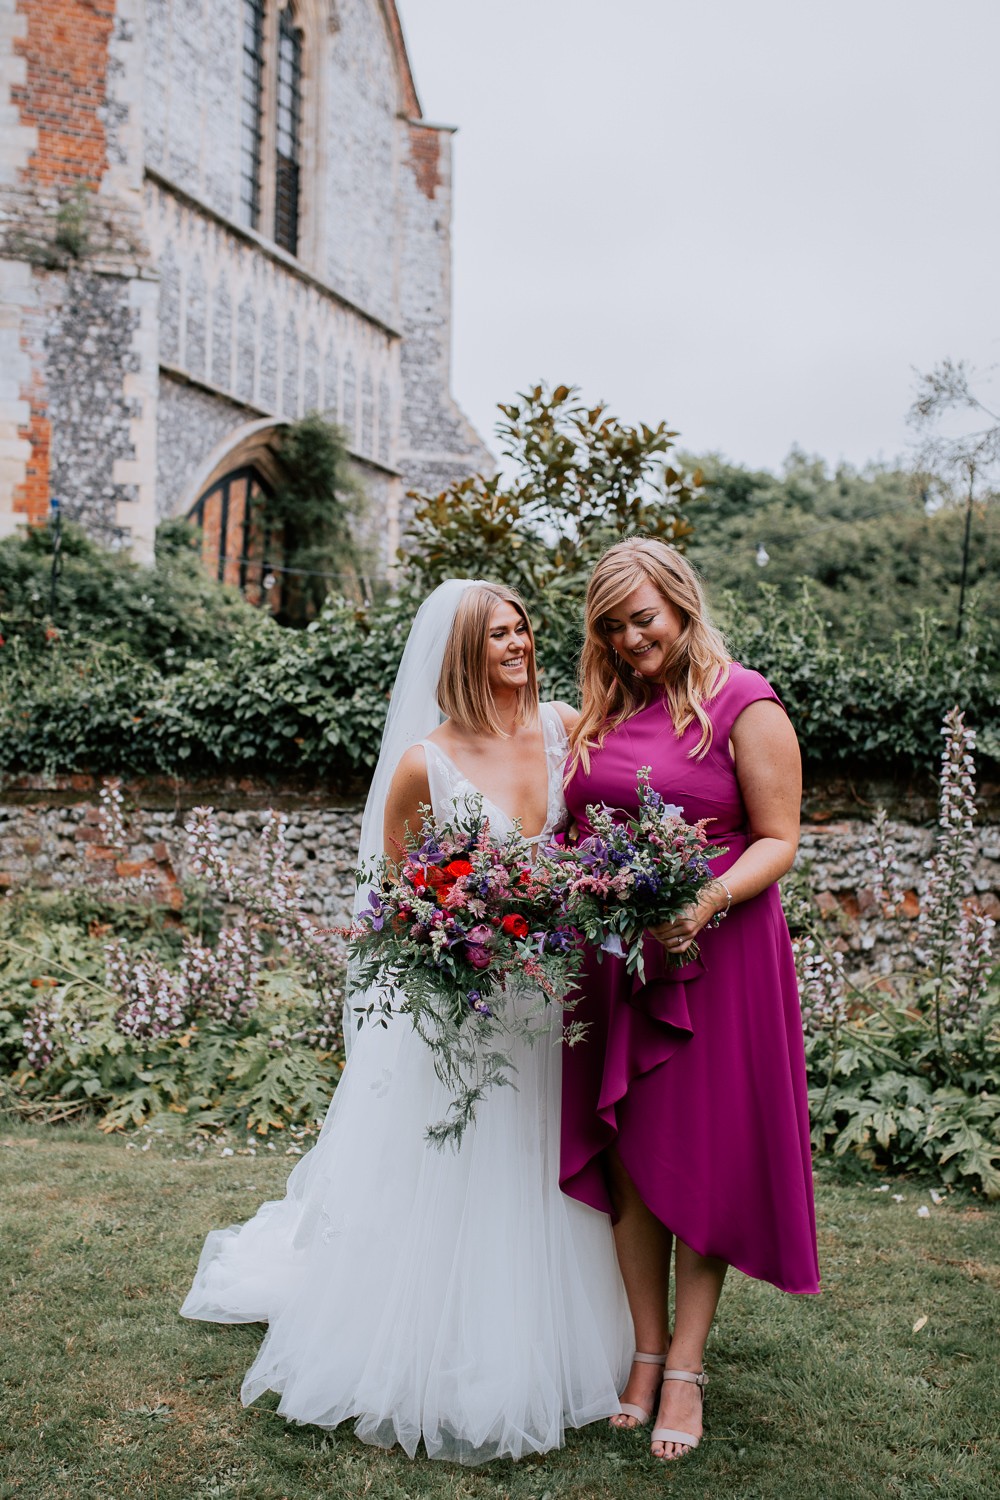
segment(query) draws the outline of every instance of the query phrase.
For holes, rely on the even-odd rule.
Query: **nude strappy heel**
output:
[[[691,1433],[663,1427],[655,1427],[651,1435],[650,1442],[670,1442],[684,1445],[693,1450],[699,1445],[700,1439]],[[695,1384],[701,1392],[702,1406],[704,1406],[704,1390],[709,1378],[702,1372],[695,1372],[680,1370],[665,1370],[663,1378],[664,1383],[671,1380]],[[653,1455],[663,1462],[674,1461],[658,1455]]]
[[[614,1415],[624,1415],[634,1418],[637,1426],[645,1426],[652,1417],[653,1408],[643,1408],[634,1403],[620,1402],[620,1413]],[[633,1356],[633,1362],[664,1366],[667,1354],[657,1355],[636,1351]],[[635,1428],[618,1428],[618,1430],[631,1431]],[[612,1419],[612,1425],[616,1425]]]

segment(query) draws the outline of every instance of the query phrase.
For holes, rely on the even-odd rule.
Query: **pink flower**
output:
[[[489,943],[493,936],[493,928],[485,923],[481,923],[469,929],[467,935],[467,941],[472,944],[477,946],[481,946]]]

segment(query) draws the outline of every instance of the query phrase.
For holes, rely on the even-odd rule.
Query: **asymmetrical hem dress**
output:
[[[612,1213],[601,1153],[614,1143],[645,1204],[677,1236],[700,1254],[720,1257],[742,1271],[794,1294],[819,1291],[806,1081],[800,1005],[792,947],[776,884],[733,908],[719,926],[699,933],[700,958],[671,970],[658,942],[645,940],[646,984],[626,972],[624,960],[590,951],[573,1019],[587,1023],[587,1037],[564,1057],[561,1184],[565,1193],[593,1207]],[[701,733],[696,721],[678,738],[662,697],[642,708],[591,752],[589,775],[579,766],[565,789],[568,808],[585,836],[587,806],[602,803],[635,813],[637,770],[650,765],[652,786],[693,822],[708,817],[710,839],[728,851],[713,858],[712,867],[722,878],[749,844],[747,817],[729,748],[731,728],[749,703],[780,699],[761,675],[732,662],[727,679],[705,707],[713,726],[712,745],[701,760],[689,756]]]

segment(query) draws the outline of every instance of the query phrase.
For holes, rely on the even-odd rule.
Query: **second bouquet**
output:
[[[636,813],[593,804],[586,809],[591,833],[578,842],[550,851],[546,863],[552,890],[558,892],[564,919],[601,951],[625,958],[628,971],[637,973],[641,983],[645,982],[643,943],[648,929],[682,915],[715,880],[709,861],[728,852],[725,846],[710,843],[706,821],[688,824],[680,807],[667,802],[650,784],[651,770],[647,765],[638,769]],[[695,942],[681,959],[667,961],[687,964],[699,955]]]

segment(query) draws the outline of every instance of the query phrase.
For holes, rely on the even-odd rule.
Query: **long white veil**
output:
[[[358,859],[360,878],[354,902],[355,920],[366,905],[373,885],[369,877],[383,849],[384,812],[393,773],[405,752],[443,722],[437,699],[437,689],[445,648],[462,593],[482,580],[450,579],[439,585],[421,605],[413,621],[393,687],[379,754],[362,821]],[[349,1052],[355,1029],[351,1020],[358,991],[349,966],[345,996],[344,1027],[345,1049]]]

